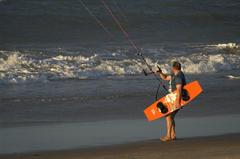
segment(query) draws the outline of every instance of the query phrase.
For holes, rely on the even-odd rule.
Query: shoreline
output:
[[[5,127],[0,129],[0,139],[1,143],[0,154],[16,154],[32,152],[38,152],[62,150],[92,148],[101,146],[104,147],[110,145],[117,145],[127,143],[134,143],[144,141],[148,141],[154,139],[158,139],[160,136],[165,135],[165,120],[161,120],[149,123],[144,120],[138,120],[117,120],[93,122],[81,123],[76,122],[74,123],[68,123],[33,125],[32,126],[28,125],[17,127]],[[183,119],[179,118],[177,122],[178,126],[177,130],[178,138],[182,139],[202,136],[215,136],[225,134],[238,134],[240,130],[233,121],[240,121],[240,115],[235,116],[231,115],[229,116],[224,116],[197,118],[189,118]]]
[[[120,159],[141,158],[145,159],[150,158],[162,158],[160,159],[169,158],[167,159],[176,158],[207,158],[211,159],[220,158],[229,158],[234,159],[240,157],[240,151],[239,153],[240,145],[240,133],[236,134],[228,134],[224,135],[203,137],[185,138],[181,138],[175,141],[169,142],[164,143],[157,139],[141,141],[123,144],[90,148],[75,149],[69,150],[46,151],[38,152],[25,153],[15,154],[0,154],[0,158],[9,159],[30,159],[34,158],[41,159],[74,159],[76,158],[81,159],[110,158]]]

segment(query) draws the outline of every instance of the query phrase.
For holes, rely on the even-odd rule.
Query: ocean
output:
[[[11,144],[17,145],[11,136],[6,135],[10,126],[11,134],[20,140],[22,136],[16,136],[16,129],[25,130],[26,127],[39,126],[43,129],[45,124],[48,128],[50,124],[67,123],[79,123],[75,126],[93,122],[118,122],[123,120],[122,127],[130,120],[133,126],[136,119],[138,123],[147,122],[142,111],[155,100],[155,95],[158,83],[152,75],[144,76],[142,68],[146,71],[150,71],[125,38],[99,0],[83,0],[85,6],[78,0],[0,0],[0,135],[0,141],[5,138],[4,143],[0,143],[0,147],[8,147],[1,153],[23,152],[41,149],[46,146],[38,141],[35,142],[41,146],[31,149],[31,144],[21,149],[13,148],[11,151]],[[170,72],[171,62],[176,60],[181,62],[188,81],[199,80],[204,89],[204,93],[177,116],[181,121],[187,121],[189,126],[193,125],[194,118],[208,118],[212,116],[239,115],[240,75],[240,2],[233,0],[207,0],[203,1],[197,0],[140,0],[136,1],[122,0],[105,0],[111,9],[153,69],[157,71],[157,65],[161,67],[166,74]],[[109,140],[110,144],[126,141],[139,140],[153,137],[151,132],[146,132],[143,138],[139,137],[133,138],[134,130],[130,131],[132,139],[126,138],[127,134],[121,134],[124,139],[117,142]],[[88,136],[86,136],[86,143],[80,144],[89,146],[96,145],[95,141],[87,142]],[[101,22],[110,34],[105,31],[94,18],[94,16]],[[104,143],[104,138],[98,137],[97,144]],[[161,88],[158,97],[164,96],[166,93]],[[80,146],[75,143],[64,148],[69,148]],[[230,132],[222,128],[221,133]],[[211,124],[208,129],[213,128],[214,123]],[[54,146],[49,149],[57,149],[58,146]],[[88,134],[83,132],[81,138]],[[76,130],[81,136],[81,130]],[[189,136],[194,136],[194,133],[189,133]],[[201,120],[203,124],[207,120]],[[36,136],[42,135],[36,132]],[[29,141],[34,139],[29,137]],[[92,15],[87,10],[91,11]]]

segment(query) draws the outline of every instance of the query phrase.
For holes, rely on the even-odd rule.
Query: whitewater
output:
[[[90,52],[83,54],[79,52],[66,52],[62,49],[60,53],[48,54],[50,53],[36,53],[34,54],[29,51],[0,51],[0,83],[14,83],[16,84],[30,82],[46,82],[54,80],[58,80],[77,79],[75,80],[97,79],[112,76],[119,76],[138,75],[143,72],[141,65],[147,72],[148,70],[143,62],[135,53],[130,50],[118,49],[114,51],[110,50],[105,50],[97,52]],[[155,69],[159,66],[167,73],[169,72],[171,63],[172,61],[176,60],[181,62],[183,66],[183,71],[188,74],[196,74],[220,72],[226,71],[235,70],[240,68],[240,50],[236,44],[228,43],[230,44],[225,44],[207,45],[199,47],[190,45],[191,49],[185,52],[184,54],[168,52],[163,48],[159,49],[159,48],[142,49],[142,52],[147,54],[147,62]],[[171,56],[166,56],[167,53]]]

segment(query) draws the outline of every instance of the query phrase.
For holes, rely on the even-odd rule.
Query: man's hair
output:
[[[174,61],[172,65],[172,67],[178,70],[181,70],[181,64],[179,63],[180,62]]]

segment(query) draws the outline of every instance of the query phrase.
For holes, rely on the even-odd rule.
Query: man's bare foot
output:
[[[177,139],[176,136],[175,137],[171,137],[171,140],[176,140]]]
[[[171,140],[171,138],[166,136],[167,137],[161,137],[160,140],[164,142],[172,141]]]

